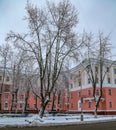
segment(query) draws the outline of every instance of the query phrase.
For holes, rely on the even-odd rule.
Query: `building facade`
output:
[[[116,95],[116,64],[114,61],[108,60],[105,59],[102,63],[102,72],[100,70],[100,62],[95,59],[91,59],[89,60],[85,60],[80,64],[71,70],[70,87],[69,89],[70,103],[69,111],[72,112],[79,112],[90,113],[94,113],[95,109],[95,103],[96,103],[95,99],[99,98],[101,92],[100,90],[101,86],[100,83],[101,79],[103,81],[102,88],[102,93],[99,105],[98,106],[98,114],[116,114],[116,99],[115,101]],[[94,89],[91,78],[92,78],[92,74],[94,76],[94,80],[96,80],[96,89],[95,94],[96,98],[94,99],[93,93]],[[88,72],[88,66],[91,67]],[[102,78],[100,78],[101,74],[102,73]],[[91,63],[91,66],[90,65]]]
[[[81,63],[75,67],[70,70],[70,74],[68,74],[68,83],[63,85],[65,85],[60,92],[60,93],[56,92],[55,94],[54,109],[59,112],[82,113],[80,112],[87,113],[94,113],[95,109],[95,105],[96,103],[93,94],[94,89],[91,78],[90,71],[88,68],[91,64],[91,68],[93,73],[93,75],[96,81],[96,89],[95,93],[96,99],[100,96],[101,91],[100,90],[100,74],[101,74],[100,70],[100,66],[99,62],[95,59],[91,59],[90,63],[90,60],[85,60]],[[3,112],[11,112],[16,113],[21,112],[19,113],[27,112],[34,113],[39,111],[41,106],[41,102],[38,97],[34,94],[31,88],[27,90],[27,86],[22,85],[24,86],[19,85],[20,87],[14,91],[14,86],[12,78],[12,74],[6,73],[3,80],[3,74],[1,70],[0,79],[0,111]],[[97,109],[98,114],[116,114],[116,99],[115,101],[116,95],[116,63],[110,60],[104,60],[103,64],[102,65],[102,71],[103,69],[102,75],[103,79],[102,94],[99,105],[98,106],[98,111]],[[54,95],[52,94],[51,93],[51,98],[46,108],[47,111],[51,111],[53,106]],[[61,80],[64,82],[65,80],[66,79]]]
[[[38,113],[41,107],[41,101],[34,92],[32,88],[27,81],[27,77],[24,75],[15,75],[15,79],[12,72],[5,72],[5,74],[3,70],[1,70],[0,73],[0,113],[34,113]],[[56,110],[61,112],[65,110],[66,112],[65,103],[65,91],[63,88],[62,91],[58,92],[56,90],[56,94],[52,93],[50,97],[50,101],[46,107],[46,110],[49,111]],[[39,84],[38,79],[34,78],[37,80],[34,80],[35,85],[36,85],[36,88],[39,88]],[[39,89],[38,90],[35,91],[39,91]]]

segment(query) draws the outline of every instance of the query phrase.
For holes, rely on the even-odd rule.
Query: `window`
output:
[[[28,103],[26,107],[28,110],[30,107]]]
[[[8,109],[8,103],[5,103],[4,106],[5,109]]]
[[[107,68],[107,72],[111,71],[110,70],[108,66]]]
[[[108,78],[108,82],[110,85],[111,82],[109,76]]]
[[[71,108],[73,108],[73,103],[71,103]]]
[[[36,104],[34,104],[34,110],[36,110],[37,106],[36,108]],[[48,107],[49,109],[49,104]]]
[[[20,108],[23,108],[23,103],[20,103]]]
[[[67,104],[67,109],[69,109],[69,104]],[[59,108],[60,108],[60,107],[59,106]]]
[[[10,81],[10,79],[8,75],[6,78],[6,81]]]
[[[81,108],[81,104],[82,105],[80,101],[78,105],[79,107],[80,108]]]
[[[83,103],[83,97],[81,97],[81,103]]]
[[[112,108],[112,102],[109,102],[109,107]]]
[[[116,79],[114,79],[114,83],[116,84]]]
[[[114,70],[114,74],[116,74],[116,67]]]
[[[5,85],[5,92],[10,92],[10,85]]]
[[[71,92],[70,96],[72,100],[73,97],[73,94]]]
[[[91,82],[91,79],[89,77],[88,79],[88,84],[92,83]]]
[[[88,91],[88,96],[92,95],[91,94],[91,91],[89,89]]]
[[[0,81],[2,81],[2,76],[0,76]]]
[[[72,75],[71,73],[70,78],[72,81]]]
[[[81,81],[77,82],[79,83],[79,86],[81,86]]]
[[[13,108],[16,108],[16,103],[13,103]]]
[[[96,95],[99,95],[99,90],[97,89],[96,91]]]
[[[14,101],[16,98],[16,94],[13,94],[13,97],[12,97]]]
[[[91,102],[88,102],[88,108],[91,108]]]
[[[69,102],[69,97],[67,97],[67,102]]]
[[[9,95],[7,92],[5,95],[5,99],[8,99]]]
[[[24,95],[20,95],[20,100],[23,100],[24,99]]]
[[[96,83],[98,83],[98,78],[96,78]]]
[[[59,108],[62,108],[61,104],[59,104]]]
[[[79,70],[78,72],[78,76],[80,77],[81,76],[81,72]]]
[[[112,95],[112,90],[110,88],[108,91],[109,95]]]
[[[70,84],[71,88],[73,88],[73,84]]]

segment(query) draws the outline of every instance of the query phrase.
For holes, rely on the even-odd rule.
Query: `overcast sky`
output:
[[[100,30],[107,34],[111,33],[111,42],[113,46],[114,50],[112,51],[115,52],[116,46],[115,40],[116,38],[115,33],[116,35],[116,0],[70,0],[73,5],[78,9],[79,15],[79,25],[77,26],[77,30],[81,33],[84,29],[89,32],[97,33]],[[26,0],[0,0],[0,43],[4,43],[5,42],[4,39],[7,33],[11,30],[15,31],[16,32],[24,32],[26,29],[26,24],[24,20],[22,20],[23,18],[26,14],[25,8],[26,2]],[[36,5],[44,7],[45,3],[46,3],[45,0],[29,0],[34,4],[38,4]],[[55,3],[56,2],[61,1],[59,0],[53,0]],[[47,1],[52,1],[50,0]]]

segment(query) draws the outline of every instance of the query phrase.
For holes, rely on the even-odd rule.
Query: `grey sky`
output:
[[[89,32],[97,33],[100,29],[102,31],[106,34],[111,33],[111,43],[113,44],[113,48],[116,48],[115,38],[116,30],[116,0],[70,0],[73,5],[78,9],[79,15],[79,24],[77,27],[77,31],[82,32],[83,30],[84,29]],[[11,30],[12,30],[16,32],[24,32],[26,29],[26,22],[22,20],[26,13],[25,8],[26,0],[0,0],[0,43],[4,43],[4,39],[7,33]],[[38,4],[38,6],[44,6],[45,4],[45,0],[29,0],[34,4]],[[61,1],[59,0],[54,0],[56,2]],[[53,0],[48,0],[48,1],[52,1]],[[115,50],[112,51],[115,52]]]

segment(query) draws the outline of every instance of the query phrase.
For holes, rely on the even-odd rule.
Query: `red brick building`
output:
[[[84,67],[84,65],[87,66],[88,62],[88,60],[85,60],[85,61],[77,66],[71,70],[70,87],[69,91],[70,95],[70,104],[69,111],[72,112],[79,112],[83,111],[85,113],[94,113],[95,109],[95,103],[93,95],[93,87],[89,76],[88,73]],[[101,114],[116,114],[116,99],[115,101],[116,95],[116,63],[110,60],[104,60],[103,71],[104,78],[103,82],[102,95],[98,108],[98,113]],[[91,58],[93,74],[94,76],[96,71],[97,71],[97,75],[96,92],[96,97],[99,97],[100,95],[100,67],[98,62],[95,62],[98,60],[92,59]],[[81,102],[82,100],[82,104]]]
[[[56,98],[55,97],[54,109],[56,109],[56,111],[65,112],[74,112],[79,113],[83,111],[85,113],[94,113],[95,107],[95,103],[93,95],[93,87],[87,72],[84,66],[88,64],[87,62],[89,61],[85,60],[83,64],[83,62],[70,70],[69,85],[70,86],[65,86],[62,90],[60,94],[60,97],[58,97],[58,93],[55,94]],[[1,108],[0,111],[3,112],[25,112],[25,105],[27,102],[26,108],[26,112],[38,112],[41,106],[41,103],[39,99],[35,95],[32,91],[32,89],[29,90],[28,96],[25,90],[25,87],[20,87],[20,88],[17,93],[17,98],[16,95],[13,95],[13,82],[10,74],[6,73],[4,80],[4,83],[0,92],[0,104]],[[101,114],[116,114],[116,99],[115,101],[116,95],[116,65],[113,61],[109,60],[105,60],[104,63],[103,70],[104,68],[104,74],[106,71],[106,75],[105,75],[103,84],[102,95],[99,106],[98,107],[98,113]],[[100,96],[100,70],[99,65],[94,58],[92,61],[92,67],[94,74],[97,70],[98,73],[96,89],[96,96]],[[51,95],[51,99],[46,108],[46,110],[51,111],[52,107],[53,95]],[[2,73],[0,76],[0,82],[2,86],[2,75]],[[26,97],[28,97],[28,99],[26,102]],[[12,105],[12,110],[11,108]]]

